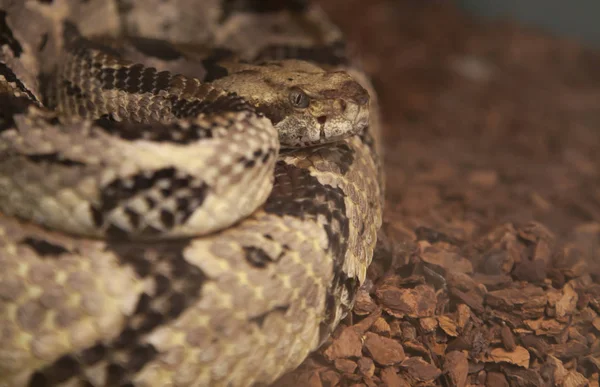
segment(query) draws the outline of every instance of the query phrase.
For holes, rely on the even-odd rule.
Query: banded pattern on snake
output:
[[[365,278],[381,222],[383,183],[379,153],[379,127],[376,97],[366,76],[355,65],[338,30],[318,7],[305,1],[243,0],[85,0],[1,0],[0,5],[0,349],[0,386],[233,386],[266,385],[298,365],[327,338],[352,305],[355,292]]]

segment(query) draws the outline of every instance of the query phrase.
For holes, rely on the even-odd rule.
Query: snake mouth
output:
[[[342,106],[344,107],[342,115],[331,117],[324,115],[316,117],[316,121],[319,129],[318,137],[313,143],[320,145],[339,141],[355,135],[362,134],[369,124],[369,111],[367,106],[351,103],[343,101]]]

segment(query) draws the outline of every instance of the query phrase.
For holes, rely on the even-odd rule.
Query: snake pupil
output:
[[[294,107],[303,109],[309,106],[309,98],[306,94],[305,92],[298,88],[293,88],[290,93],[289,97],[290,101]]]

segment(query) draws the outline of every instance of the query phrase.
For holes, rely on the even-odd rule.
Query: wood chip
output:
[[[392,329],[385,319],[381,317],[379,317],[374,323],[371,328],[372,331],[380,335],[388,337],[391,336]]]
[[[458,328],[456,322],[448,316],[441,316],[439,317],[438,318],[438,323],[441,329],[448,335],[452,337],[457,337],[458,335]]]
[[[467,356],[463,352],[455,351],[447,352],[444,363],[443,368],[444,373],[448,374],[452,386],[465,386],[466,384],[469,369]]]
[[[394,387],[410,387],[409,382],[398,374],[394,367],[386,367],[381,370],[381,379],[385,386]]]
[[[365,376],[370,377],[374,375],[375,370],[375,366],[374,361],[370,358],[366,357],[362,357],[358,362],[358,368],[361,374]]]
[[[425,361],[420,357],[411,357],[406,359],[401,363],[401,367],[405,369],[406,373],[408,374],[411,379],[420,382],[430,382],[434,380],[441,375],[441,370],[429,363]]]
[[[403,289],[392,286],[383,286],[377,289],[376,293],[377,297],[383,306],[384,310],[391,315],[400,318],[406,316],[415,318],[424,317],[429,317],[434,315],[436,300],[434,289],[427,285],[420,285],[410,289]]]
[[[523,347],[517,346],[514,351],[508,351],[502,348],[495,348],[491,350],[489,354],[484,357],[485,361],[499,363],[508,363],[516,365],[525,368],[529,368],[530,355],[528,351]]]
[[[487,375],[485,383],[486,387],[509,387],[509,384],[504,374],[497,372],[489,372]]]
[[[355,327],[350,326],[343,329],[338,337],[333,340],[331,345],[324,351],[324,355],[331,361],[341,358],[358,357],[362,354],[362,346],[361,337],[354,328]]]
[[[391,365],[399,363],[406,357],[402,345],[395,340],[381,336],[371,332],[366,332],[364,344],[366,349],[373,359],[376,362],[382,365]]]
[[[335,368],[341,372],[344,373],[354,373],[357,367],[357,363],[351,360],[338,358],[334,362]]]

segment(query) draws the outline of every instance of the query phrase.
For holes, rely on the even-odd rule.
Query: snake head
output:
[[[357,81],[344,71],[327,71],[316,65],[300,60],[284,60],[273,62],[267,62],[256,65],[240,63],[223,64],[229,74],[224,77],[216,80],[212,84],[240,95],[253,105],[271,121],[278,131],[282,148],[294,148],[334,142],[362,132],[367,127],[369,119],[369,94]]]

